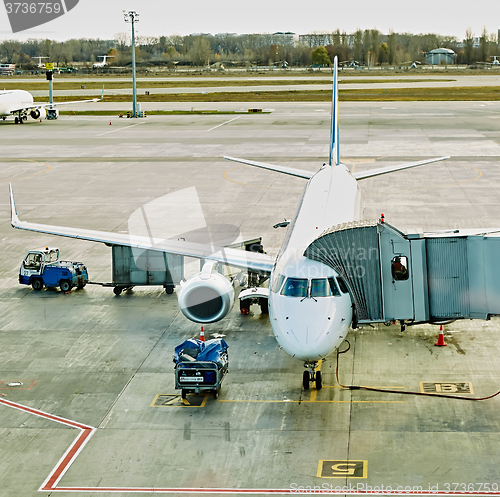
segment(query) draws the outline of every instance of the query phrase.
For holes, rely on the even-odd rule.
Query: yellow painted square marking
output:
[[[318,465],[317,478],[367,478],[368,470],[368,460],[320,460]]]
[[[181,395],[173,394],[157,394],[150,405],[150,407],[205,407],[209,394],[198,395],[194,394],[188,394],[184,400]]]

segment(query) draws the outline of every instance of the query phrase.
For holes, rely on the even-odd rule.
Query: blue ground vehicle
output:
[[[45,249],[30,251],[26,254],[20,269],[19,276],[19,283],[32,286],[34,290],[40,291],[44,286],[49,287],[60,287],[61,291],[65,292],[69,291],[75,286],[80,289],[84,287],[88,281],[88,274],[86,266],[82,262],[59,261],[59,249],[46,247]]]

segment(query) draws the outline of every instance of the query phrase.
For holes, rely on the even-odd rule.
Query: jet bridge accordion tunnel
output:
[[[387,223],[378,221],[348,223],[336,226],[324,232],[308,246],[304,254],[308,258],[321,262],[333,268],[345,281],[357,313],[357,321],[361,324],[394,321],[422,323],[464,318],[473,319],[488,319],[492,315],[500,315],[500,233],[480,234],[462,234],[458,231],[434,233],[410,233],[406,235]]]

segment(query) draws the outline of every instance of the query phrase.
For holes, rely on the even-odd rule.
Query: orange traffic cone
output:
[[[200,341],[205,342],[205,336],[203,328],[203,326],[201,327],[200,336]]]
[[[447,346],[447,343],[445,343],[444,338],[443,326],[441,324],[439,333],[438,342],[435,343],[436,346]]]

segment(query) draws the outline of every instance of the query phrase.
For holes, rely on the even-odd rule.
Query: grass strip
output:
[[[152,111],[146,111],[146,115],[150,116],[155,115],[229,115],[233,115],[253,113],[254,112],[236,111],[228,111],[206,110],[194,110],[190,111],[176,110],[169,111],[161,110],[154,110]],[[60,111],[60,115],[71,115],[82,116],[86,115],[105,116],[115,116],[122,114],[125,118],[128,111],[120,110],[90,110],[88,111]],[[267,111],[263,111],[256,114],[270,114],[271,112]]]
[[[183,88],[194,87],[199,88],[208,87],[249,86],[285,86],[308,85],[327,85],[331,83],[327,78],[319,80],[314,79],[296,80],[271,80],[267,81],[263,80],[209,81],[196,80],[186,81],[142,81],[137,81],[137,90],[146,90],[158,88]],[[402,79],[373,79],[351,80],[340,81],[340,85],[346,84],[401,83],[442,82],[451,82],[455,79]],[[87,90],[101,90],[103,82],[95,81],[83,82],[85,83],[77,82],[58,81],[54,83],[54,90],[81,90],[82,86]],[[11,82],[0,84],[1,88],[7,90],[19,89],[29,91],[39,91],[47,88],[47,82],[44,80],[39,82],[21,83]],[[120,82],[110,81],[105,83],[105,90],[126,89],[131,88],[131,81],[126,81]]]
[[[348,90],[339,90],[340,101],[493,101],[500,100],[500,87],[486,86],[480,87],[421,88],[356,89]],[[247,102],[314,101],[318,102],[331,101],[331,90],[314,90],[310,91],[300,90],[292,91],[262,92],[222,92],[202,93],[137,95],[138,102]],[[131,102],[131,95],[110,95],[105,97],[105,102]],[[75,96],[62,96],[57,98],[57,102],[73,101]],[[35,102],[47,102],[45,97],[35,97]],[[93,97],[81,97],[87,99]]]

